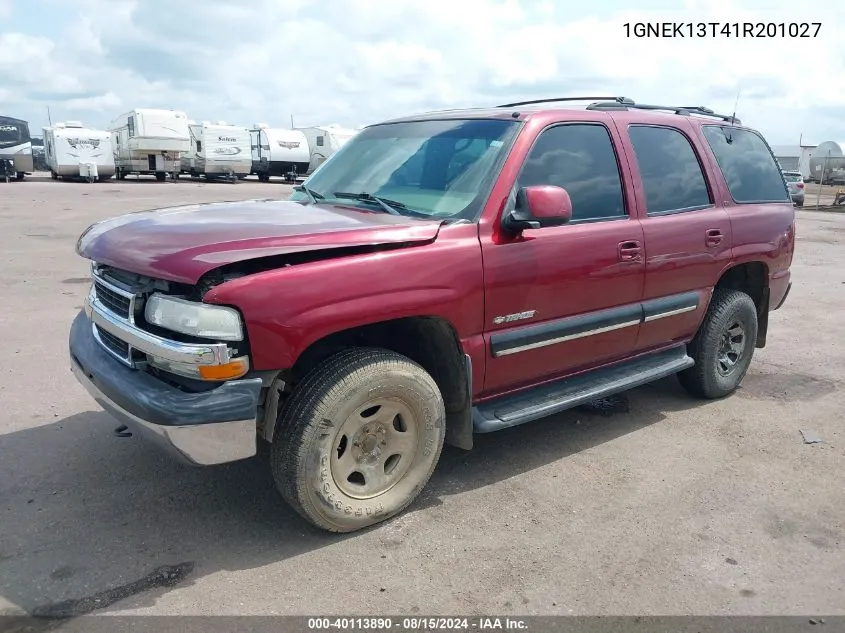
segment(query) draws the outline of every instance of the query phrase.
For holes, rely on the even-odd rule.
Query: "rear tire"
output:
[[[280,410],[271,450],[271,465],[274,481],[282,496],[298,513],[315,526],[331,532],[351,532],[378,523],[398,514],[414,500],[428,481],[439,459],[445,436],[445,410],[441,393],[431,376],[420,366],[402,355],[383,349],[358,348],[346,350],[330,358],[306,376]]]
[[[19,181],[23,181],[25,177],[25,172],[17,172],[16,175],[16,180]]]
[[[155,179],[160,182],[161,182],[165,181],[166,177],[166,173],[164,172],[156,172],[155,175]]]
[[[688,354],[696,361],[694,366],[678,374],[679,383],[693,396],[709,399],[726,397],[738,388],[750,365],[756,344],[758,325],[757,310],[753,300],[744,292],[728,289],[716,289],[706,316],[698,332],[688,347]]]

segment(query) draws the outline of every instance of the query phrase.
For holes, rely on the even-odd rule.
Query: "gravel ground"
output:
[[[35,177],[21,183],[0,184],[0,243],[4,305],[0,319],[10,361],[0,391],[0,614],[24,613],[247,614],[845,614],[845,433],[841,426],[845,367],[845,215],[800,212],[793,290],[785,307],[772,315],[768,348],[759,351],[741,390],[726,400],[702,404],[688,399],[672,379],[633,391],[604,408],[574,411],[516,429],[479,437],[472,453],[447,449],[429,486],[407,513],[372,530],[336,537],[310,528],[279,499],[262,459],[203,469],[182,467],[140,440],[115,438],[112,422],[76,383],[68,368],[65,337],[88,287],[88,263],[74,254],[75,239],[90,222],[123,212],[190,202],[281,196],[290,189],[282,184],[131,181],[76,185]],[[823,443],[803,444],[801,429],[817,432]]]

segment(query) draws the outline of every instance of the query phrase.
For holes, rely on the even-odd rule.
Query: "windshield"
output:
[[[442,218],[460,216],[468,218],[474,215],[487,193],[519,126],[518,121],[475,119],[422,121],[378,125],[365,129],[348,141],[313,173],[304,185],[322,202],[337,201],[383,212],[383,206],[364,196],[352,199],[351,194],[366,194],[390,201],[399,214]],[[308,192],[296,191],[291,200],[309,200]]]
[[[0,144],[7,146],[23,143],[29,140],[28,130],[25,124],[14,122],[0,120]]]

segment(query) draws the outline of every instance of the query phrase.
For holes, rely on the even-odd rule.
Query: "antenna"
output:
[[[739,88],[737,92],[737,96],[735,102],[733,113],[731,117],[731,121],[732,123],[736,123],[736,115],[738,103],[740,96],[741,88]]]
[[[49,104],[47,107],[48,119],[49,124],[52,128],[52,125],[50,109]]]
[[[293,129],[295,128],[294,123],[294,118],[292,114],[290,115],[291,125],[291,129]]]

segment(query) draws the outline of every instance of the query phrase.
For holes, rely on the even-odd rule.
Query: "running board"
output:
[[[608,367],[599,369],[567,379],[477,405],[473,409],[473,425],[475,433],[487,433],[533,421],[586,403],[640,386],[671,375],[694,365],[694,360],[687,355],[685,345]]]

